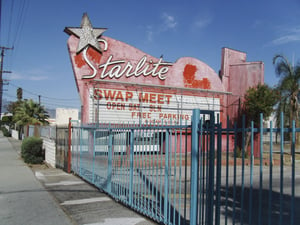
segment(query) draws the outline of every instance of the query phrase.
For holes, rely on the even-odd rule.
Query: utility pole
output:
[[[13,48],[4,47],[0,46],[1,51],[1,55],[0,58],[1,56],[0,71],[0,115],[1,117],[2,109],[2,104],[3,88],[3,73],[12,73],[9,71],[4,71],[3,68],[4,52],[6,50],[12,50]]]

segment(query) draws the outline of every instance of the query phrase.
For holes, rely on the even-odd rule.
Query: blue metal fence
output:
[[[273,128],[272,121],[269,128],[263,128],[262,115],[261,119],[260,128],[254,128],[253,121],[250,128],[245,128],[245,121],[240,129],[236,124],[231,129],[228,122],[225,129],[215,116],[214,111],[207,111],[193,110],[192,124],[182,125],[165,125],[99,124],[95,126],[72,126],[72,170],[84,179],[93,184],[119,201],[159,223],[168,224],[254,224],[289,224],[293,225],[300,224],[300,215],[294,212],[300,208],[300,178],[299,169],[300,151],[296,151],[296,134],[300,131],[293,123],[293,128]],[[273,145],[273,133],[279,133],[281,142]],[[290,133],[292,137],[290,144],[284,144],[284,137],[285,133]],[[263,137],[267,132],[271,141],[266,144]]]

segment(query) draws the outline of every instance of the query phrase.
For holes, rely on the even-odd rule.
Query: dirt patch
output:
[[[45,163],[41,164],[27,164],[29,168],[30,167],[32,170],[36,171],[37,170],[45,170],[51,168],[52,168],[52,167]]]

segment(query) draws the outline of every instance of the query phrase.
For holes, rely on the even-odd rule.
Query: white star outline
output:
[[[84,75],[81,77],[87,79],[95,77],[97,73],[97,69],[92,65],[87,56],[87,51],[89,47],[91,47],[99,53],[102,54],[103,52],[99,43],[99,42],[103,42],[104,44],[104,51],[107,51],[108,45],[105,39],[100,38],[100,37],[107,28],[93,28],[91,23],[88,17],[87,13],[84,13],[82,19],[80,28],[70,27],[66,27],[64,31],[68,34],[70,35],[74,35],[79,38],[79,42],[77,47],[76,54],[80,54],[82,50],[83,52],[83,57],[85,61],[93,71],[93,74],[89,75]]]
[[[82,19],[80,28],[70,27],[66,27],[64,31],[71,36],[72,34],[79,38],[79,42],[77,47],[76,54],[78,54],[83,50],[88,49],[86,48],[91,47],[101,54],[103,52],[101,48],[99,43],[100,41],[104,43],[104,51],[108,50],[107,49],[107,43],[105,39],[99,38],[107,29],[105,28],[93,28],[91,23],[88,17],[87,13],[84,13]]]

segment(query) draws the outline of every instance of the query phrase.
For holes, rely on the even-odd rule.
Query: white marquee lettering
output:
[[[101,79],[108,77],[111,79],[113,78],[117,78],[117,79],[123,76],[129,77],[133,76],[138,77],[143,75],[145,77],[150,75],[153,77],[157,77],[162,80],[166,80],[166,73],[168,72],[169,68],[172,64],[163,62],[161,57],[158,62],[154,63],[153,63],[151,59],[148,64],[147,61],[147,56],[144,56],[140,59],[135,67],[132,65],[130,61],[121,60],[112,61],[113,57],[112,55],[107,59],[106,63],[100,65],[98,69],[102,69],[100,76]],[[122,70],[122,65],[125,64],[126,62],[126,64]]]
[[[103,68],[100,78],[101,76],[102,79],[108,76],[111,78],[113,78],[115,75],[117,79],[118,78],[120,77],[118,77],[113,73],[112,73],[115,67],[114,67],[106,73],[105,73],[107,69],[108,66],[116,64],[123,64],[125,61],[122,60],[111,62],[112,56],[112,54],[108,59],[106,63],[99,66],[99,68],[100,68],[104,67]]]

